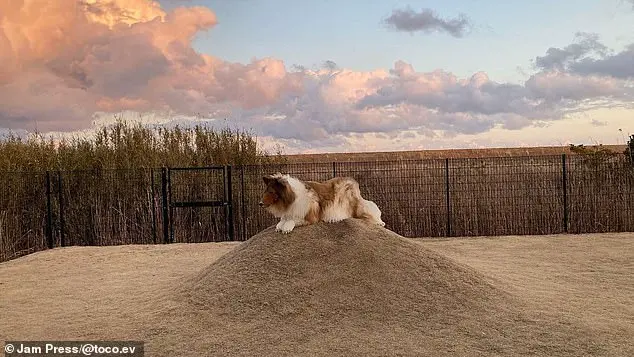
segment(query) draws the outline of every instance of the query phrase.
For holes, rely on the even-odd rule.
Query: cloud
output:
[[[582,33],[578,33],[575,38],[575,42],[562,48],[549,48],[545,56],[538,56],[535,61],[536,67],[545,70],[558,70],[577,74],[585,76],[591,75],[606,76],[623,79],[630,79],[634,78],[634,44],[631,44],[619,53],[612,53],[605,45],[600,42],[597,34]]]
[[[409,121],[413,126],[417,123],[434,130],[443,130],[458,133],[474,133],[486,131],[496,126],[514,129],[518,129],[543,121],[557,120],[563,118],[566,113],[580,106],[586,109],[601,105],[604,101],[631,102],[634,98],[634,90],[628,82],[608,77],[586,76],[558,71],[539,72],[529,78],[523,85],[500,83],[490,80],[486,73],[480,72],[467,79],[461,79],[450,73],[438,70],[433,72],[421,73],[414,71],[411,65],[398,61],[391,72],[393,76],[383,82],[376,92],[362,98],[355,104],[359,111],[386,109],[390,108],[396,112],[418,108],[419,121]]]
[[[159,3],[152,1],[146,1],[144,4],[137,0],[78,0],[77,3],[82,7],[86,15],[91,21],[104,24],[111,27],[121,23],[130,25],[141,22],[149,21],[157,18],[164,18],[166,14],[161,8]]]
[[[331,60],[327,60],[323,63],[322,67],[326,69],[334,71],[335,70],[339,68],[339,67],[336,62],[335,62]]]
[[[482,72],[477,73],[468,79],[461,79],[450,73],[439,70],[427,73],[416,73],[411,66],[398,61],[393,72],[396,75],[374,94],[366,97],[357,103],[357,108],[364,108],[393,105],[403,103],[418,105],[435,110],[448,113],[468,113],[488,115],[507,113],[515,113],[523,115],[531,115],[536,109],[530,100],[527,88],[511,84],[501,84],[490,81],[486,73]],[[408,68],[404,73],[403,68]]]
[[[598,108],[612,103],[634,103],[634,89],[631,84],[631,47],[614,55],[594,35],[580,33],[573,44],[560,48],[552,48],[536,60],[537,71],[522,84],[500,83],[481,72],[462,78],[446,70],[418,71],[409,63],[397,60],[391,68],[372,71],[358,71],[342,68],[333,61],[325,61],[320,68],[309,69],[299,66],[289,69],[283,61],[273,58],[257,58],[248,63],[234,63],[194,50],[192,42],[197,34],[212,29],[217,21],[214,13],[205,7],[177,7],[165,12],[157,2],[142,0],[85,0],[81,1],[0,1],[0,101],[0,127],[18,130],[69,131],[92,127],[94,119],[121,112],[166,113],[177,122],[192,123],[201,118],[209,118],[205,125],[251,129],[262,137],[275,138],[299,147],[340,147],[348,143],[362,143],[364,138],[409,140],[429,138],[436,140],[464,135],[476,135],[503,129],[515,130],[557,121],[573,111]]]
[[[552,47],[548,49],[545,56],[538,56],[535,61],[536,67],[543,70],[562,69],[564,68],[572,62],[591,54],[605,54],[607,51],[607,47],[599,42],[599,38],[597,34],[579,32],[575,36],[575,42],[563,48],[554,48]]]
[[[634,100],[634,90],[624,81],[601,77],[588,77],[556,71],[542,72],[532,75],[523,85],[494,82],[483,71],[465,79],[444,71],[418,72],[408,63],[399,60],[390,71],[358,72],[348,70],[303,72],[304,88],[301,94],[283,97],[274,105],[247,111],[232,111],[228,120],[240,127],[248,125],[264,135],[290,140],[297,139],[306,142],[316,142],[358,134],[379,133],[395,133],[408,130],[412,130],[428,137],[447,136],[484,133],[498,127],[515,130],[561,119],[581,106],[586,109],[603,106],[606,101],[626,102]]]
[[[569,104],[572,106],[590,100],[610,99],[624,101],[631,101],[634,97],[634,88],[630,87],[627,82],[607,77],[589,76],[583,76],[571,73],[559,72],[543,72],[532,76],[526,81],[525,86],[530,92],[531,98],[540,99],[551,105]]]
[[[84,0],[80,1],[13,1],[0,3],[0,76],[0,127],[18,128],[29,126],[35,121],[40,130],[71,130],[91,126],[93,113],[103,111],[135,110],[140,111],[165,110],[191,115],[216,111],[218,105],[230,103],[238,107],[250,108],[270,104],[283,93],[301,89],[301,78],[286,71],[284,62],[274,59],[257,59],[247,64],[230,63],[208,55],[197,53],[191,46],[196,34],[211,28],[217,23],[215,14],[205,7],[177,7],[168,12],[163,11],[157,2],[144,0]]]
[[[419,13],[410,8],[404,9],[396,9],[392,11],[392,14],[383,22],[388,26],[398,31],[413,32],[424,32],[428,33],[435,32],[445,32],[454,37],[463,37],[466,33],[470,25],[470,21],[466,16],[462,15],[456,18],[450,19],[444,19],[440,17],[432,9],[422,9]]]
[[[634,44],[631,44],[624,50],[616,54],[603,56],[597,59],[591,58],[587,58],[571,63],[569,66],[570,71],[576,73],[583,75],[601,75],[610,76],[615,78],[630,79],[634,79]]]
[[[597,127],[601,127],[608,126],[608,123],[605,121],[601,121],[596,119],[592,119],[591,121],[591,125]]]

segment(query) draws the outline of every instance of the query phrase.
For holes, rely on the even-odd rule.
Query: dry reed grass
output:
[[[38,133],[27,138],[10,135],[0,139],[0,262],[5,260],[47,248],[47,233],[48,199],[50,198],[52,234],[55,247],[63,242],[67,245],[103,245],[157,242],[162,239],[161,190],[161,173],[154,168],[169,167],[225,165],[264,164],[283,160],[279,153],[271,155],[261,150],[255,137],[246,131],[214,130],[200,126],[189,128],[156,128],[120,121],[97,131],[94,137],[77,137],[57,142]],[[195,190],[210,184],[200,181],[186,182]],[[223,225],[214,223],[212,236],[218,236]],[[201,221],[197,216],[184,217],[185,222]],[[47,174],[50,182],[50,195],[47,195]],[[199,225],[201,231],[207,231],[211,227]]]

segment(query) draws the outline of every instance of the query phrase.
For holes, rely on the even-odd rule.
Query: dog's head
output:
[[[295,194],[287,180],[283,177],[281,173],[276,173],[278,174],[263,176],[263,180],[266,186],[265,190],[259,204],[262,208],[276,208],[279,210],[287,207],[295,200]]]

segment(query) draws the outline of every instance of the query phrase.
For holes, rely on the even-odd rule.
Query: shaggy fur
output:
[[[375,203],[362,198],[358,184],[353,178],[345,177],[338,177],[324,182],[302,181],[292,176],[275,173],[277,174],[264,176],[263,180],[266,185],[265,191],[259,205],[265,208],[281,221],[276,225],[276,230],[289,233],[297,226],[312,224],[319,221],[336,222],[349,218],[359,218],[373,224],[386,225],[381,219],[381,212]]]

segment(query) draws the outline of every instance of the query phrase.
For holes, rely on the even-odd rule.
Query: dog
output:
[[[381,211],[374,202],[362,198],[358,182],[351,177],[337,177],[324,182],[304,181],[287,174],[275,173],[277,174],[263,176],[263,181],[267,185],[259,205],[281,220],[276,226],[276,230],[285,233],[290,233],[296,226],[309,225],[322,221],[331,223],[340,221],[349,218],[359,218],[371,224],[386,226],[381,219]]]

